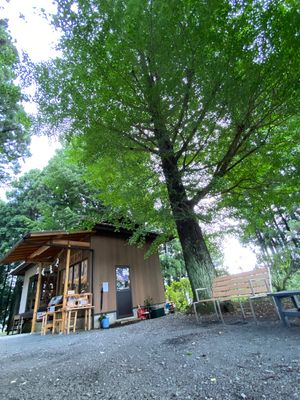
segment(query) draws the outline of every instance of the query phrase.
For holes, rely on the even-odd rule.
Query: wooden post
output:
[[[65,277],[64,287],[63,298],[63,311],[62,309],[63,315],[62,314],[63,324],[63,333],[67,332],[66,331],[66,309],[67,303],[68,283],[69,274],[70,262],[70,255],[71,251],[70,247],[68,247],[66,260]]]
[[[37,317],[37,313],[40,302],[41,286],[42,268],[41,264],[39,264],[38,269],[38,275],[37,288],[36,292],[34,308],[32,321],[31,330],[31,334],[35,332],[36,322]]]

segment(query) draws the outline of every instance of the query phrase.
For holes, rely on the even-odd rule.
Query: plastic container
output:
[[[108,329],[109,327],[109,319],[110,318],[106,317],[102,319],[101,322],[101,328],[104,329]]]
[[[165,316],[165,312],[164,308],[158,308],[156,309],[151,309],[150,315],[152,320],[152,318],[156,318],[160,317]]]

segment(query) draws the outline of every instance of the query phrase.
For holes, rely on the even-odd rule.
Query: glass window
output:
[[[70,266],[69,273],[68,286],[68,290],[75,290],[75,293],[87,292],[89,291],[88,274],[88,260],[86,259],[81,262],[74,265]],[[64,287],[64,283],[65,269],[60,271],[60,293],[63,293]]]
[[[26,311],[32,311],[34,307],[35,298],[37,283],[38,276],[36,274],[29,279],[28,293],[27,296],[26,307]]]
[[[52,274],[47,273],[41,276],[41,290],[39,308],[47,307],[50,300],[55,294],[56,290],[56,281],[57,277],[56,273]],[[38,273],[30,278],[29,282],[27,298],[26,305],[26,311],[32,311],[34,308],[36,293],[37,291]]]
[[[89,285],[88,284],[88,260],[83,260],[81,264],[81,278],[80,287],[80,291],[83,291],[88,292]]]
[[[44,276],[42,276],[42,287],[41,292],[40,307],[46,307],[50,301],[53,296],[55,296],[56,283],[57,277],[57,273],[52,273],[54,274],[47,274]]]
[[[73,275],[74,269],[72,265],[69,269],[68,285],[68,290],[73,290]]]
[[[80,264],[75,264],[73,267],[73,276],[72,289],[75,290],[75,293],[79,293],[80,285]]]
[[[129,267],[117,267],[116,270],[116,280],[117,290],[122,290],[126,289],[130,287]]]
[[[60,271],[59,272],[59,289],[58,293],[63,293],[64,289],[65,277],[65,269],[64,269]]]

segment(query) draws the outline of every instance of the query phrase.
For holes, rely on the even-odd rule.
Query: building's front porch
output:
[[[55,320],[55,313],[61,313],[58,331],[65,333],[69,330],[68,325],[71,307],[79,322],[83,315],[85,322],[85,328],[91,329],[92,294],[91,267],[92,260],[91,237],[91,232],[85,231],[76,233],[54,232],[30,233],[20,241],[2,261],[2,263],[10,263],[18,261],[24,261],[13,270],[12,274],[23,278],[23,286],[18,313],[14,318],[15,324],[19,318],[22,331],[33,333],[42,329],[42,323],[48,312],[48,322]],[[56,296],[61,298],[60,304],[54,306],[49,302]],[[86,309],[88,309],[89,322],[86,324]],[[83,308],[83,298],[89,299],[85,303]]]
[[[22,262],[13,269],[11,273],[23,279],[23,287],[17,314],[26,321],[24,327],[26,331],[37,332],[40,328],[44,313],[49,310],[49,302],[55,296],[62,296],[61,307],[65,314],[62,318],[62,331],[67,332],[68,308],[72,307],[72,296],[90,294],[92,300],[88,302],[90,308],[91,322],[88,326],[99,327],[99,318],[104,314],[108,315],[111,323],[119,320],[137,317],[137,308],[150,299],[153,305],[157,307],[165,303],[163,282],[157,252],[147,257],[147,252],[156,236],[152,233],[147,236],[144,246],[140,247],[129,245],[128,239],[133,232],[123,229],[116,230],[111,225],[103,223],[95,226],[94,230],[70,233],[66,232],[34,232],[27,235],[1,260],[0,264],[8,264]],[[78,324],[84,326],[85,310],[77,310]]]

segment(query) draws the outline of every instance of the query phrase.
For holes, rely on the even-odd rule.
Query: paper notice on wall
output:
[[[108,282],[103,282],[102,286],[103,292],[108,292],[109,290],[109,286]]]
[[[37,312],[37,318],[36,316],[37,321],[39,321],[43,319],[43,315],[46,313],[43,312]]]

